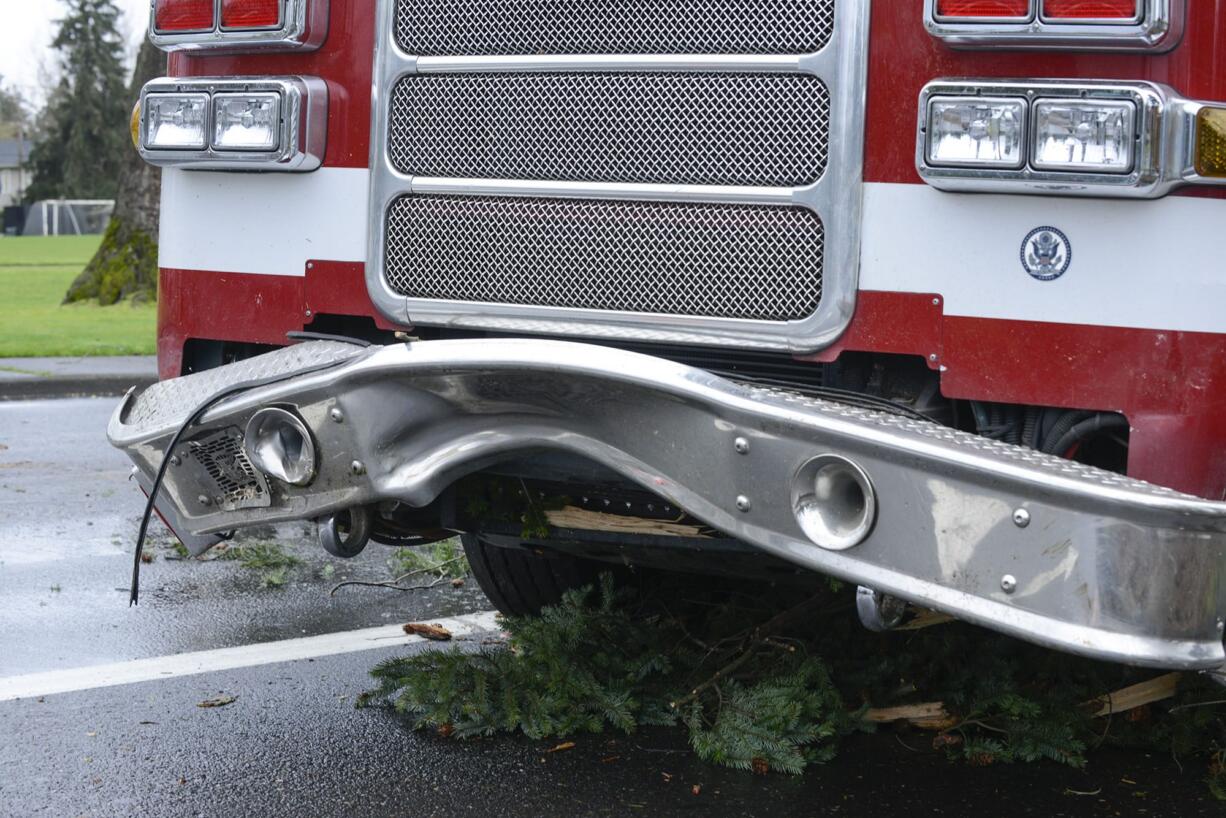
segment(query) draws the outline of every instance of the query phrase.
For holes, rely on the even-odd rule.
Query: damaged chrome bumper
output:
[[[1210,669],[1224,664],[1222,615],[1226,610],[1226,506],[942,426],[774,390],[743,386],[681,364],[599,346],[542,340],[432,341],[365,349],[335,342],[309,342],[205,373],[166,381],[125,399],[112,418],[108,437],[128,452],[146,478],[158,470],[167,443],[189,416],[208,397],[241,384],[255,385],[208,409],[172,454],[159,504],[182,530],[197,535],[278,521],[315,518],[388,498],[424,507],[457,478],[509,456],[533,450],[566,451],[598,462],[683,508],[716,529],[791,562],[1044,645],[1102,659],[1170,668]],[[270,406],[289,410],[309,430],[314,449],[312,473],[302,487],[261,473],[244,453],[244,434],[253,415]]]

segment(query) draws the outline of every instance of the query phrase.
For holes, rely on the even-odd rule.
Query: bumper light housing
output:
[[[143,96],[140,105],[144,118],[142,147],[156,151],[181,150],[202,150],[207,147],[207,136],[206,125],[208,116],[209,96],[205,93],[156,93]]]
[[[326,147],[327,87],[321,79],[310,77],[208,77],[202,78],[164,78],[148,82],[141,92],[140,154],[149,164],[213,170],[312,171],[321,165]],[[192,141],[188,141],[174,117],[185,119],[187,114],[170,111],[169,100],[193,100]],[[178,128],[161,136],[161,127]],[[168,113],[162,114],[157,106],[164,102]]]
[[[1018,168],[1024,163],[1027,105],[1025,99],[946,97],[934,97],[929,100],[927,146],[927,160],[932,165],[966,165],[982,167]]]
[[[281,134],[280,119],[281,95],[274,93],[240,94],[216,94],[213,98],[213,132],[212,145],[215,150],[236,151],[272,151],[279,147]]]
[[[1043,100],[1034,103],[1034,142],[1031,163],[1035,169],[1054,171],[1083,171],[1101,173],[1126,173],[1132,169],[1136,105],[1133,101]]]

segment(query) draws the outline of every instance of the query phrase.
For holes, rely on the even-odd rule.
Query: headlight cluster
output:
[[[326,140],[326,85],[316,78],[234,78],[158,79],[146,85],[141,94],[138,134],[140,154],[152,164],[221,169],[307,171],[315,169],[322,161]]]
[[[1186,99],[1167,86],[1145,82],[1050,80],[940,79],[929,83],[920,94],[916,164],[921,178],[942,190],[1154,198],[1184,184],[1220,184],[1226,181],[1226,109],[1222,105]]]
[[[1136,104],[1132,99],[1054,99],[1021,97],[933,96],[927,100],[926,149],[927,166],[1022,170],[1026,165],[1038,171],[1125,174],[1131,171],[1134,163]]]

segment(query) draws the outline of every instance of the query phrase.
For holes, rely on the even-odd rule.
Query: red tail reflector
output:
[[[227,29],[253,29],[276,28],[281,21],[282,0],[223,0],[221,14],[221,26]]]
[[[1135,18],[1138,12],[1138,0],[1043,0],[1043,17],[1050,19],[1072,20],[1115,19],[1129,20]]]
[[[155,30],[159,32],[187,32],[212,30],[215,25],[213,0],[156,0],[154,19]]]
[[[1026,18],[1030,16],[1030,0],[938,0],[936,12],[937,16],[944,18]]]

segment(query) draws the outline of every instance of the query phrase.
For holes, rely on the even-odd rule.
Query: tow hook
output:
[[[334,556],[347,559],[355,557],[363,551],[369,541],[373,525],[373,513],[369,507],[357,506],[317,520],[320,544],[326,552]]]
[[[862,625],[870,631],[881,632],[891,630],[900,624],[906,613],[906,603],[899,598],[884,594],[874,589],[859,585],[856,596],[857,610]]]

